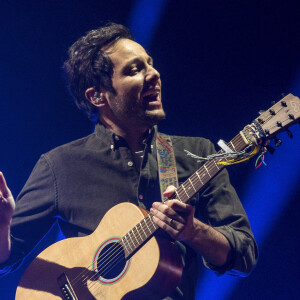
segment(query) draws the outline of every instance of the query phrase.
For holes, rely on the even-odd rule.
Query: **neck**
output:
[[[110,122],[110,120],[106,120],[102,118],[100,120],[103,125],[114,133],[124,138],[127,142],[131,151],[136,152],[144,149],[143,141],[145,137],[146,132],[150,129],[148,126],[130,126],[130,124],[127,124],[127,126],[121,126],[118,124],[114,122]]]

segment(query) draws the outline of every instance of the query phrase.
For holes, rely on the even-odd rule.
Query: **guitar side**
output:
[[[121,203],[108,211],[95,231],[89,236],[77,238],[70,238],[56,243],[44,250],[29,266],[23,275],[18,286],[15,300],[32,299],[63,299],[62,290],[58,283],[58,278],[65,273],[78,299],[105,299],[109,300],[120,299],[146,299],[145,296],[150,299],[163,298],[176,288],[182,273],[181,257],[175,245],[168,240],[161,237],[152,237],[131,257],[124,273],[115,280],[100,281],[95,274],[95,256],[102,242],[114,239],[121,238],[139,222],[143,219],[147,212],[130,203]]]

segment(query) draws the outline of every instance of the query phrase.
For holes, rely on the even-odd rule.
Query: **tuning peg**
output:
[[[282,143],[282,141],[275,136],[274,139],[276,148],[277,147],[279,147]]]
[[[272,154],[274,154],[275,150],[275,148],[271,147],[273,146],[267,145],[266,147],[268,151]]]
[[[258,114],[259,112],[259,115],[261,115],[266,111],[264,110],[259,110]]]
[[[292,138],[293,138],[293,136],[292,132],[288,129],[286,131],[289,137]]]

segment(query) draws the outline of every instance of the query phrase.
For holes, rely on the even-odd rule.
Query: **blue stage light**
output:
[[[151,0],[153,1],[145,0],[137,1],[136,0],[136,4],[132,11],[131,15],[129,19],[128,26],[132,32],[135,37],[136,41],[141,44],[145,47],[149,47],[150,43],[156,27],[161,17],[162,12],[168,1],[169,0]]]

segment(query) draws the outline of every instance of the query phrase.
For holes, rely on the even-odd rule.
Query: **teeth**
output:
[[[145,95],[144,97],[153,97],[158,95],[159,93],[159,91],[154,91],[156,92],[152,92],[150,93]]]
[[[148,89],[145,93],[144,91],[144,96],[157,95],[161,92],[160,91],[158,88],[152,88]]]

